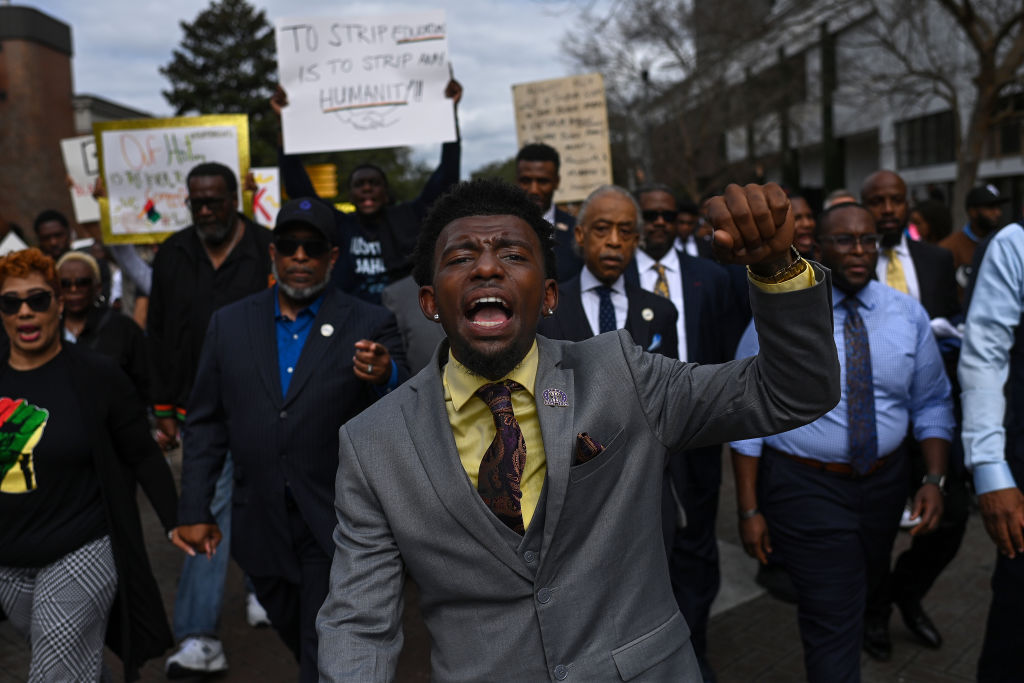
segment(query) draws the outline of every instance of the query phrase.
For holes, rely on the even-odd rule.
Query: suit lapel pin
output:
[[[562,390],[554,388],[548,388],[543,391],[543,398],[545,406],[558,407],[568,407],[569,404],[567,394]]]
[[[652,321],[654,317],[654,311],[650,308],[644,308],[641,312],[641,316],[644,321],[648,322]]]
[[[320,329],[320,332],[323,337],[329,337],[333,335],[334,331],[334,326],[328,323],[329,324],[323,324]]]

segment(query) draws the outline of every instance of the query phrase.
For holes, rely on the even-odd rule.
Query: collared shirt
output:
[[[903,268],[908,290],[908,294],[920,302],[920,290],[913,261],[909,251],[907,238],[905,233],[901,233],[901,240],[894,248],[895,253],[898,257]],[[889,261],[887,249],[880,246],[878,259],[876,267],[876,278],[883,284],[887,283],[886,273]]]
[[[1009,372],[1009,352],[1014,345],[1016,329],[1024,312],[1024,226],[1012,224],[1005,227],[992,238],[979,269],[968,313],[958,371],[962,392],[963,418],[963,441],[966,465],[973,471],[976,493],[982,494],[1001,489],[1014,488],[1016,484],[1005,458],[1005,435],[1004,420],[1006,405],[1004,390]]]
[[[684,306],[682,282],[682,270],[678,254],[674,249],[670,249],[660,261],[656,261],[640,249],[635,253],[641,288],[653,292],[659,276],[655,266],[659,264],[665,268],[670,297],[678,312],[677,324],[678,354],[679,361],[687,361],[686,323],[684,313]]]
[[[553,201],[550,205],[548,210],[544,213],[543,218],[547,221],[553,226],[555,225],[556,221],[556,206]]]
[[[274,285],[274,316],[276,333],[279,370],[282,396],[287,395],[290,382],[304,346],[319,310],[326,294],[322,294],[308,306],[297,313],[294,320],[290,320],[281,312],[277,285]]]
[[[474,392],[492,381],[473,373],[455,359],[450,353],[442,376],[446,409],[461,462],[472,485],[476,490],[480,463],[495,435],[495,428],[491,410]],[[519,383],[525,389],[512,392],[513,411],[523,435],[527,453],[521,486],[522,496],[521,504],[524,523],[528,528],[536,509],[546,474],[546,458],[534,394],[539,358],[538,348],[535,340],[530,350],[519,365],[501,380],[510,379]]]
[[[855,295],[862,304],[857,308],[869,335],[879,456],[895,451],[907,434],[908,424],[913,424],[913,437],[919,441],[929,438],[951,439],[954,424],[949,384],[937,344],[931,332],[927,314],[917,301],[876,281],[869,281],[868,285]],[[847,295],[833,288],[834,336],[841,368],[842,396],[837,406],[821,418],[803,427],[765,438],[733,442],[732,447],[743,455],[760,456],[763,443],[784,452],[828,462],[848,463],[848,429],[844,326],[847,314],[842,302]],[[737,358],[753,356],[759,347],[752,323],[746,331],[737,351]]]
[[[677,237],[674,244],[674,249],[677,250],[683,251],[688,254],[695,257],[699,257],[698,246],[692,234],[684,241],[681,237]]]
[[[596,289],[604,285],[590,271],[585,265],[580,274],[580,284],[582,304],[593,334],[598,334],[600,330],[600,296]],[[628,310],[628,297],[626,296],[624,275],[620,275],[616,282],[611,285],[611,300],[615,310],[616,330],[625,328]]]

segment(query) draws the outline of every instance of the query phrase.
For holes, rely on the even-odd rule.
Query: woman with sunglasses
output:
[[[126,680],[136,680],[142,662],[165,651],[173,643],[160,596],[146,555],[133,482],[141,484],[167,531],[175,527],[176,495],[170,469],[149,433],[144,407],[127,376],[110,359],[61,341],[60,315],[64,306],[53,261],[34,247],[0,258],[0,317],[11,346],[0,367],[0,535],[0,607],[31,646],[30,681],[97,681],[100,675],[104,640],[123,660]]]
[[[64,304],[63,325],[63,340],[97,352],[112,358],[130,378],[143,401],[148,405],[149,395],[149,373],[144,334],[134,321],[105,303],[100,296],[101,284],[99,264],[93,256],[82,252],[72,251],[64,254],[57,262],[56,266]]]

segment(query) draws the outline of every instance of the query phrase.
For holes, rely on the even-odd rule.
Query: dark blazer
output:
[[[784,294],[751,293],[763,339],[760,356],[713,367],[686,364],[641,350],[624,330],[576,343],[538,338],[538,366],[535,387],[566,396],[565,405],[552,405],[536,390],[537,412],[547,463],[544,493],[525,536],[516,535],[496,519],[467,480],[447,417],[439,362],[431,363],[413,379],[342,427],[336,492],[337,524],[330,593],[317,618],[321,681],[390,681],[402,646],[402,587],[407,574],[419,585],[421,610],[432,640],[431,679],[441,681],[524,680],[629,681],[700,681],[700,673],[672,593],[660,530],[662,466],[665,450],[699,446],[795,428],[829,411],[840,398],[838,361],[832,336],[828,274],[818,270],[819,283],[810,289]],[[605,447],[594,459],[573,465],[579,433],[586,432]],[[443,344],[437,360],[448,357]]]
[[[632,336],[635,342],[645,350],[654,351],[675,359],[678,355],[677,324],[678,313],[669,300],[633,285],[626,281],[626,295],[629,302],[625,328]],[[542,319],[538,328],[538,333],[552,339],[580,341],[593,337],[596,333],[591,327],[583,307],[579,275],[559,286],[559,301],[554,315]],[[651,320],[645,320],[644,310],[651,310]],[[656,336],[660,336],[660,342],[653,348]]]
[[[561,210],[556,207],[554,233],[556,243],[555,248],[557,279],[559,283],[568,281],[579,274],[583,266],[583,261],[576,251],[574,232],[576,221],[575,217],[568,213]]]
[[[125,680],[137,680],[139,667],[147,660],[162,655],[173,643],[162,600],[147,556],[135,493],[137,483],[143,488],[166,532],[177,526],[175,515],[177,499],[173,478],[166,461],[150,434],[146,411],[130,380],[110,358],[67,343],[63,348],[71,368],[71,382],[89,432],[95,466],[98,473],[118,578],[118,588],[108,621],[106,643],[123,661]]]
[[[440,163],[428,180],[417,197],[409,201],[391,204],[383,208],[385,224],[379,233],[381,253],[390,283],[410,274],[412,266],[411,256],[415,248],[422,221],[433,202],[460,180],[461,142],[443,143]],[[355,285],[356,259],[349,251],[352,237],[358,233],[358,214],[338,211],[331,202],[324,200],[334,212],[336,224],[335,244],[340,247],[340,256],[332,272],[332,280],[342,291],[351,291]],[[289,155],[279,152],[279,163],[283,185],[289,197],[318,197],[299,155]]]
[[[920,302],[927,312],[930,318],[943,317],[950,318],[960,313],[960,308],[955,276],[953,256],[950,251],[927,242],[908,240],[908,247],[916,274],[920,295]]]
[[[85,326],[75,343],[79,346],[95,351],[113,359],[130,378],[142,400],[148,405],[149,397],[150,369],[145,337],[141,328],[129,317],[105,305],[97,305],[90,308],[87,314]]]
[[[366,338],[386,345],[399,367],[399,381],[407,378],[401,341],[393,316],[385,310],[330,287],[311,329],[289,385],[288,395],[282,397],[274,320],[275,287],[218,310],[210,321],[188,410],[183,447],[182,495],[178,513],[183,524],[214,523],[208,507],[228,450],[234,461],[234,485],[232,519],[232,555],[248,574],[256,576],[281,576],[298,583],[301,578],[289,531],[285,491],[289,488],[304,520],[325,552],[332,553],[331,534],[336,523],[331,482],[337,469],[338,428],[378,398],[375,388],[353,375],[354,342]]]
[[[725,268],[712,261],[677,250],[680,264],[686,339],[687,361],[701,363],[722,363],[734,358],[735,350],[746,323],[745,317],[735,296],[732,277]],[[628,285],[640,288],[639,274],[635,260],[630,263],[624,274]]]

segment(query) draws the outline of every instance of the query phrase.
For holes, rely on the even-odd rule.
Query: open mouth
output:
[[[512,311],[509,305],[503,298],[495,296],[486,296],[472,300],[466,312],[466,316],[473,325],[485,329],[493,329],[502,326],[512,318]]]
[[[38,326],[30,325],[23,325],[16,328],[19,339],[24,342],[32,342],[39,339],[41,332],[40,328]]]

